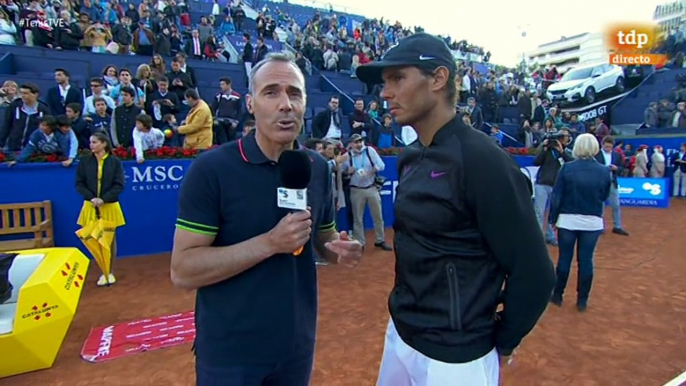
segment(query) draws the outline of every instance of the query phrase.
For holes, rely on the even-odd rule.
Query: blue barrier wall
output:
[[[126,181],[125,191],[121,196],[121,204],[127,221],[126,225],[118,230],[119,252],[120,257],[143,255],[170,251],[172,246],[178,191],[185,172],[192,160],[150,160],[141,165],[131,161],[124,162]],[[74,188],[76,166],[65,168],[59,164],[19,164],[12,168],[0,164],[0,180],[2,184],[0,191],[0,204],[42,201],[46,199],[52,201],[55,241],[57,246],[74,246],[83,248],[74,233],[78,228],[76,221],[83,201]],[[381,191],[384,221],[387,228],[392,226],[394,218],[393,205],[397,183],[396,157],[383,157],[386,168],[381,174],[387,178],[386,184]],[[627,179],[636,189],[637,199],[651,198],[645,192],[641,193],[641,186],[638,179]],[[524,168],[532,165],[533,157],[515,157],[519,165]],[[338,217],[340,229],[347,229],[345,214],[342,210]],[[368,212],[365,219],[366,228],[370,228],[372,223]],[[650,206],[639,203],[638,206]]]
[[[124,162],[126,185],[120,200],[127,224],[118,230],[117,238],[120,257],[143,255],[170,251],[176,218],[178,190],[186,170],[192,160],[150,160],[141,165],[131,161]],[[76,221],[84,199],[74,190],[76,165],[66,168],[58,164],[19,164],[11,168],[0,164],[0,180],[2,184],[0,191],[0,204],[42,201],[47,199],[51,201],[56,245],[83,247],[74,233],[78,228]],[[383,213],[387,226],[391,226],[393,219],[393,202],[397,178],[395,157],[384,157],[386,168],[383,174],[388,180],[382,192]],[[340,211],[339,220],[342,229],[347,229],[344,212]],[[373,222],[367,212],[365,222],[369,228]]]

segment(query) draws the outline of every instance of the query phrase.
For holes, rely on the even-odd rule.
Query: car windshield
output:
[[[586,79],[591,77],[593,69],[593,67],[589,68],[587,68],[581,69],[571,70],[564,74],[564,75],[561,80],[562,81],[569,81]]]

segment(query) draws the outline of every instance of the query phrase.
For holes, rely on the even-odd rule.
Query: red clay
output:
[[[623,208],[625,228],[632,234],[629,238],[608,233],[602,237],[596,253],[596,276],[588,312],[580,315],[574,307],[576,277],[571,278],[568,299],[563,308],[549,307],[540,323],[518,350],[513,364],[503,370],[503,386],[632,386],[660,386],[686,370],[686,334],[684,320],[686,309],[686,266],[685,239],[686,201],[674,200],[669,210]],[[194,363],[190,345],[156,351],[99,364],[89,364],[79,358],[80,349],[91,327],[193,309],[194,294],[172,288],[169,278],[169,254],[125,259],[117,262],[118,283],[110,289],[95,288],[96,269],[92,270],[76,317],[53,369],[0,380],[0,386],[99,385],[173,385],[186,386],[194,384]],[[313,381],[314,386],[369,386],[375,384],[387,320],[387,296],[393,280],[393,254],[370,249],[363,262],[356,270],[335,266],[320,267],[320,311],[317,349]],[[558,251],[551,247],[551,255],[556,261]]]

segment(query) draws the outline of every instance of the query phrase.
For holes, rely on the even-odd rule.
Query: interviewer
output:
[[[559,247],[559,255],[556,270],[557,278],[551,302],[558,306],[562,305],[563,295],[569,276],[572,261],[576,248],[578,264],[577,297],[577,307],[580,312],[586,310],[593,279],[593,258],[596,245],[603,228],[603,204],[609,197],[612,179],[606,167],[597,162],[595,158],[599,151],[598,140],[592,134],[582,134],[576,139],[573,151],[574,161],[566,163],[560,170],[553,191],[549,219],[550,224],[557,228]]]
[[[197,386],[229,385],[234,386],[272,385],[309,386],[314,353],[317,309],[317,287],[314,251],[328,261],[354,265],[361,256],[361,244],[336,231],[330,170],[325,159],[315,152],[305,149],[312,161],[312,178],[308,187],[308,203],[311,209],[294,214],[277,207],[277,189],[280,183],[277,161],[283,151],[299,148],[295,140],[302,126],[306,101],[304,75],[288,54],[272,54],[252,68],[247,108],[255,116],[256,132],[203,154],[194,161],[186,174],[180,191],[178,216],[171,261],[171,278],[175,285],[187,289],[197,289],[195,313],[197,334],[195,344]],[[298,257],[292,253],[302,246],[304,250]]]

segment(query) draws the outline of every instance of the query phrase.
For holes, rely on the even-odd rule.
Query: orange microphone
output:
[[[279,173],[281,186],[277,190],[277,204],[279,208],[288,209],[291,213],[306,210],[308,206],[307,192],[307,188],[310,182],[312,170],[312,160],[305,150],[287,150],[282,153],[279,159]],[[302,246],[293,252],[294,256],[299,256],[305,248]]]

